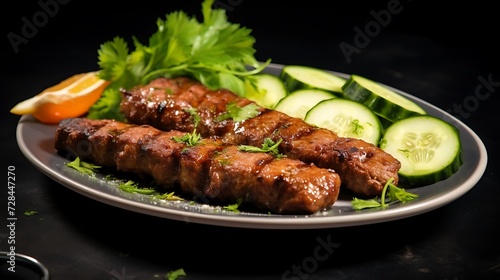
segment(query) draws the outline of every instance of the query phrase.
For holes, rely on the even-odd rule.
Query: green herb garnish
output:
[[[174,136],[171,139],[179,143],[183,143],[189,146],[195,146],[201,140],[201,136],[200,134],[196,132],[196,128],[201,119],[201,118],[197,112],[196,108],[185,108],[187,109],[183,109],[190,114],[193,119],[193,121],[195,129],[191,133],[187,133],[181,137]]]
[[[254,117],[258,115],[259,114],[259,110],[261,107],[254,103],[251,103],[247,105],[242,107],[238,107],[235,103],[229,103],[226,107],[226,112],[218,116],[217,120],[222,121],[228,119],[232,119],[237,122],[246,120]]]
[[[168,200],[184,200],[181,197],[177,196],[176,196],[174,192],[170,192],[170,193],[159,194],[155,195],[155,198],[159,199]]]
[[[357,119],[356,119],[351,122],[352,130],[353,134],[356,135],[362,135],[364,127],[361,125],[359,120]]]
[[[38,211],[32,210],[26,210],[24,213],[25,216],[33,216],[38,214]]]
[[[151,188],[143,188],[139,186],[139,184],[131,180],[128,180],[128,181],[120,183],[118,186],[121,190],[127,192],[132,193],[136,193],[145,195],[149,195],[153,196],[158,199],[169,200],[184,200],[180,197],[176,196],[174,192],[166,193],[158,193],[157,189]]]
[[[66,164],[67,166],[72,168],[82,173],[90,175],[94,175],[97,171],[96,170],[102,167],[91,163],[86,163],[88,162],[81,161],[79,157],[78,157],[74,160]]]
[[[201,136],[200,134],[196,132],[196,128],[192,133],[187,133],[180,137],[175,136],[171,139],[179,143],[183,143],[187,145],[188,146],[194,146],[199,143],[200,139],[201,141]]]
[[[383,189],[381,197],[367,200],[362,199],[354,198],[351,202],[352,207],[356,210],[360,210],[370,208],[385,208],[389,206],[389,204],[398,202],[405,203],[419,197],[418,195],[413,193],[408,192],[404,189],[400,188],[393,184],[394,180],[392,177],[385,185]]]
[[[197,127],[201,119],[201,117],[198,113],[196,108],[189,107],[191,108],[185,108],[184,111],[188,112],[193,119],[193,123],[195,128]]]
[[[123,191],[131,193],[136,193],[148,195],[152,195],[157,193],[155,189],[151,188],[140,188],[138,184],[135,182],[131,180],[129,180],[124,183],[120,183],[118,187]]]
[[[245,77],[262,71],[270,62],[261,63],[256,60],[254,47],[255,39],[251,34],[251,30],[242,26],[228,22],[225,9],[211,9],[215,0],[204,0],[201,4],[203,21],[199,22],[195,16],[191,17],[182,11],[176,11],[166,14],[165,19],[158,19],[156,23],[158,30],[150,36],[148,44],[142,44],[136,37],[132,38],[135,49],[131,52],[127,43],[122,37],[117,37],[102,44],[98,52],[99,77],[112,82],[105,90],[100,98],[90,109],[87,117],[96,119],[111,118],[122,120],[124,116],[120,113],[119,106],[121,98],[120,89],[147,83],[153,79],[162,76],[166,77],[187,76],[193,77],[211,89],[224,88],[231,90],[237,94],[244,95],[245,89]]]
[[[240,212],[239,207],[243,201],[241,198],[240,199],[239,198],[235,204],[231,204],[226,206],[223,206],[223,209],[233,212]]]
[[[185,270],[181,268],[176,270],[168,272],[166,276],[167,279],[170,280],[175,280],[179,278],[181,276],[186,276]]]
[[[248,145],[239,145],[238,148],[239,150],[249,152],[254,152],[269,153],[276,157],[281,158],[286,156],[282,154],[281,154],[278,149],[279,145],[282,143],[283,139],[281,139],[277,142],[275,142],[271,139],[269,138],[265,138],[263,143],[261,147],[257,147]]]

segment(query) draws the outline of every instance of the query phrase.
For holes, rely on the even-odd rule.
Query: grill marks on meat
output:
[[[315,164],[320,167],[333,169],[341,176],[342,186],[358,195],[371,197],[380,195],[384,186],[389,179],[394,178],[394,184],[398,184],[398,172],[400,168],[400,161],[376,146],[362,140],[340,137],[334,132],[307,124],[303,120],[291,117],[278,111],[261,108],[259,116],[240,122],[235,122],[231,120],[217,121],[217,117],[226,111],[226,106],[230,103],[235,103],[241,107],[253,102],[224,89],[210,90],[199,82],[185,77],[171,79],[165,78],[158,78],[152,81],[148,85],[135,87],[127,91],[122,91],[123,96],[121,105],[121,109],[129,122],[139,124],[148,124],[163,130],[179,130],[189,132],[195,128],[193,119],[185,108],[195,108],[202,119],[196,128],[203,137],[219,138],[226,143],[238,145],[242,144],[260,146],[266,137],[275,140],[284,139],[279,150],[288,157]]]
[[[61,121],[55,133],[55,147],[58,152],[67,152],[84,160],[100,165],[114,168],[122,172],[130,172],[146,178],[153,178],[156,183],[166,189],[180,188],[182,192],[195,198],[221,203],[235,203],[239,198],[257,209],[284,214],[310,214],[331,206],[338,199],[340,183],[339,175],[332,170],[319,167],[289,158],[277,158],[265,153],[252,153],[240,151],[237,146],[224,144],[221,140],[205,139],[193,147],[174,141],[172,137],[181,137],[187,133],[178,131],[163,131],[147,125],[133,125],[110,120],[92,120],[84,118],[75,118]]]

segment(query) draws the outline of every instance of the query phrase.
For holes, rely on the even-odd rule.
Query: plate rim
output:
[[[20,118],[16,128],[16,139],[19,147],[24,156],[38,169],[48,177],[73,191],[92,199],[109,205],[138,213],[190,223],[194,223],[218,226],[246,228],[277,229],[313,229],[347,227],[380,223],[402,219],[422,214],[444,206],[464,195],[474,187],[483,176],[487,166],[488,156],[485,145],[476,133],[461,121],[439,108],[428,102],[396,88],[380,83],[395,91],[442,114],[466,131],[477,146],[479,156],[477,164],[469,177],[459,185],[446,193],[420,203],[408,203],[401,207],[385,209],[348,215],[321,216],[307,215],[250,216],[240,215],[219,215],[180,210],[141,202],[109,194],[93,188],[57,172],[58,171],[41,161],[28,146],[23,136],[25,126],[29,123],[36,120],[30,115],[25,115]],[[278,71],[285,65],[272,63],[266,69]],[[347,78],[350,74],[328,70],[327,71]],[[40,124],[46,126],[56,126]],[[54,157],[58,155],[54,152]]]

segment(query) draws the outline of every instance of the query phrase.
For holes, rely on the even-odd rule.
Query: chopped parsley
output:
[[[357,119],[356,119],[351,122],[352,129],[352,133],[355,135],[362,135],[364,127],[361,125],[359,120]]]
[[[180,268],[181,269],[174,270],[167,273],[166,278],[169,280],[175,280],[182,276],[186,276],[184,269]]]
[[[123,191],[131,193],[136,193],[146,195],[151,195],[158,199],[169,200],[183,200],[183,199],[175,195],[174,192],[166,193],[159,193],[156,189],[152,188],[143,188],[139,186],[139,184],[131,180],[119,184],[119,188]]]
[[[93,175],[98,171],[96,170],[102,167],[91,163],[81,161],[79,157],[76,158],[76,159],[66,164],[67,166],[72,168],[82,173],[90,175]]]
[[[193,123],[195,128],[196,128],[201,120],[201,118],[199,114],[198,113],[196,108],[191,107],[189,108],[185,108],[184,111],[188,112],[193,119]]]
[[[187,133],[180,137],[175,136],[171,138],[173,140],[179,143],[183,143],[187,145],[188,146],[194,146],[199,143],[201,139],[201,135],[200,134],[196,132],[196,128],[201,119],[201,118],[197,112],[196,108],[185,108],[187,109],[183,109],[190,114],[193,119],[194,126],[195,128],[191,133]]]
[[[286,157],[285,156],[285,155],[281,153],[280,153],[278,149],[280,144],[282,143],[283,139],[281,139],[277,142],[275,142],[271,139],[269,138],[265,138],[263,143],[261,147],[257,147],[248,145],[239,145],[238,148],[239,150],[249,152],[254,152],[269,153],[278,158]]]
[[[200,139],[201,141],[201,136],[200,134],[196,132],[196,128],[192,133],[187,133],[180,137],[175,136],[171,139],[179,143],[183,143],[187,145],[188,146],[194,146],[199,143]]]
[[[226,206],[223,206],[223,209],[233,212],[240,212],[240,210],[238,209],[243,201],[240,197],[240,200],[239,198],[235,204],[231,204]]]
[[[38,215],[38,211],[32,210],[26,210],[24,213],[24,215],[29,217],[30,216]]]
[[[166,193],[160,193],[154,188],[148,188],[140,187],[138,183],[132,180],[122,181],[111,174],[109,174],[104,176],[108,180],[119,180],[118,188],[123,191],[131,193],[136,193],[144,195],[149,195],[153,196],[158,199],[167,200],[184,200],[180,197],[176,196],[174,192]],[[82,173],[89,175],[94,175],[101,166],[94,165],[94,164],[81,161],[79,157],[65,165],[72,168]],[[38,214],[38,212],[34,211],[26,211],[23,215],[30,216]]]
[[[148,195],[152,195],[156,193],[156,190],[152,188],[140,188],[138,184],[135,182],[131,180],[129,180],[127,181],[119,184],[118,187],[123,191],[131,193],[136,193]]]

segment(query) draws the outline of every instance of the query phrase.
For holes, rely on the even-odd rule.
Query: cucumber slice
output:
[[[401,162],[400,177],[400,181],[408,184],[411,186],[419,186],[428,185],[446,179],[456,172],[462,164],[462,148],[458,130],[450,124],[438,118],[427,115],[409,117],[398,121],[387,128],[383,137],[380,143],[380,148],[392,155]]]
[[[377,146],[382,134],[383,128],[377,115],[372,112],[368,107],[360,103],[348,99],[340,98],[334,98],[326,100],[320,102],[307,113],[304,120],[308,123],[324,128],[330,129],[342,137],[348,137],[361,139]]]
[[[324,70],[316,68],[297,65],[288,65],[283,67],[280,76],[289,92],[301,89],[320,89],[328,91],[338,95],[342,92],[342,87],[345,83],[347,79]]]
[[[392,122],[411,116],[426,114],[425,110],[416,103],[383,85],[379,83],[357,75],[351,75],[342,88],[344,97],[361,103],[367,106],[378,115]]]
[[[292,92],[279,101],[274,110],[280,111],[289,115],[290,116],[299,118],[303,119],[308,111],[318,103],[323,100],[334,98],[337,96],[327,91],[318,89],[303,89]]]
[[[245,82],[245,97],[255,102],[259,105],[266,108],[270,109],[274,109],[277,103],[288,94],[284,84],[281,79],[277,76],[271,74],[265,73],[261,73],[246,77]]]

